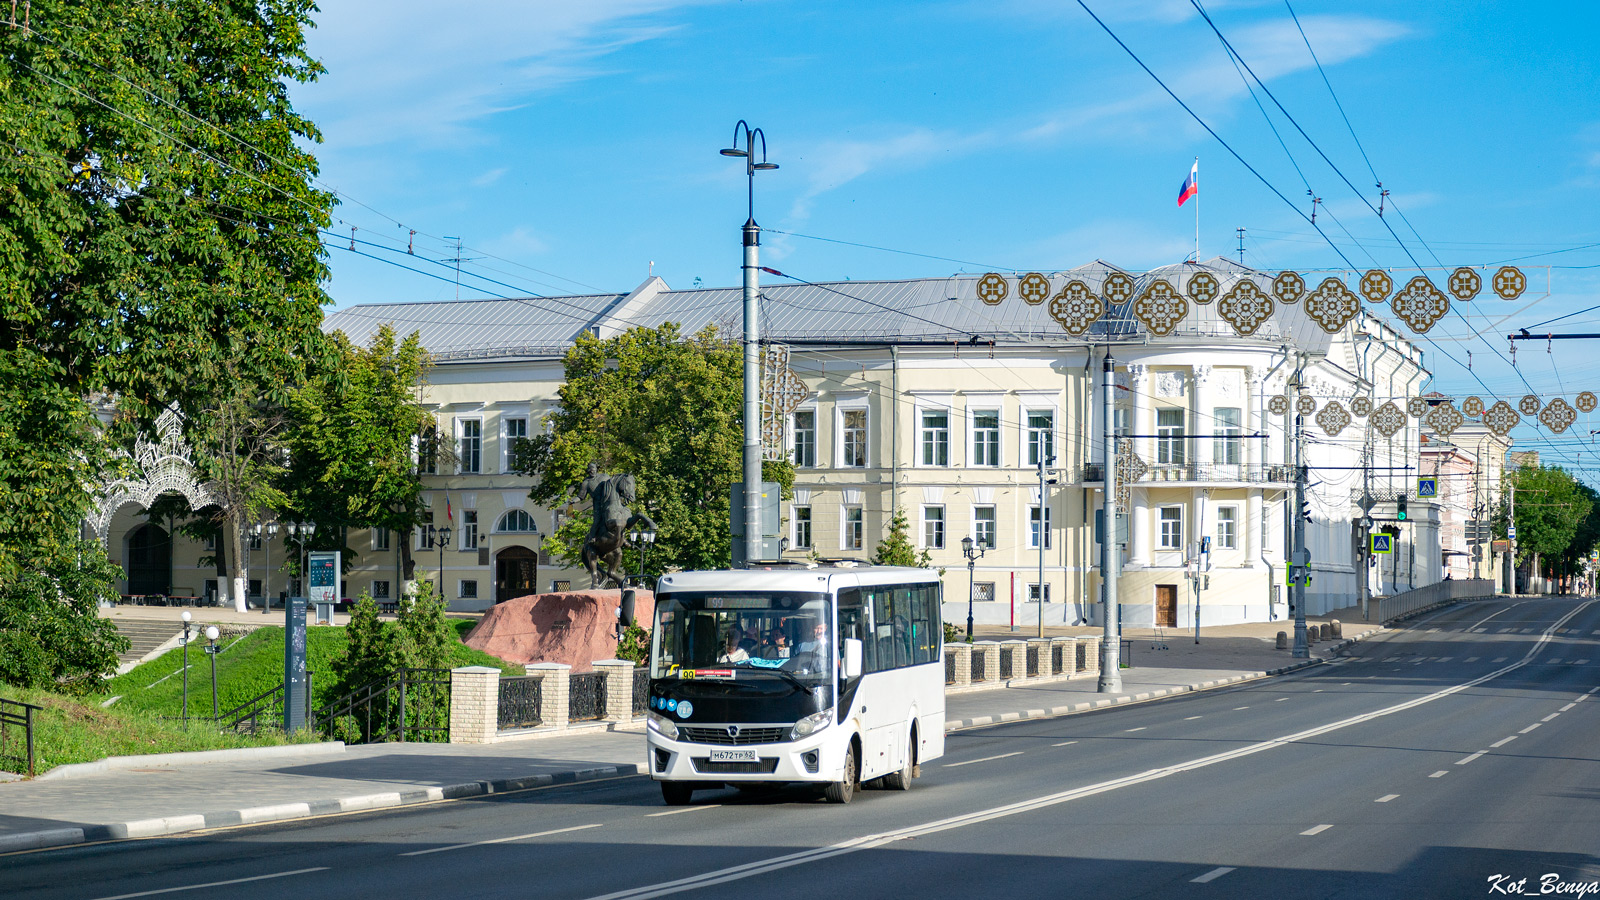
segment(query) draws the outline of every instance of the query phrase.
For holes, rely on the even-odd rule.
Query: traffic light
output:
[[[1397,499],[1397,519],[1402,521],[1406,520],[1408,516],[1407,509],[1407,504],[1408,498],[1404,495],[1400,495]]]

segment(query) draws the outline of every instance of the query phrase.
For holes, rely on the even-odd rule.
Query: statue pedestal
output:
[[[573,674],[592,671],[594,661],[616,658],[617,609],[621,604],[621,591],[613,589],[546,593],[517,598],[491,607],[464,640],[467,645],[511,662],[530,663],[559,663],[571,666]],[[647,626],[653,605],[653,592],[635,588],[636,600],[635,615]]]

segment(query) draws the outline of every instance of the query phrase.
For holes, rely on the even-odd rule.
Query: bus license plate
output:
[[[743,762],[754,763],[759,761],[756,749],[710,749],[709,762]]]

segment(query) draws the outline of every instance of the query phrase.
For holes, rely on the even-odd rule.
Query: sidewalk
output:
[[[347,747],[337,743],[196,754],[126,757],[26,781],[0,783],[0,853],[390,807],[643,773],[643,736],[635,730],[579,733],[486,745],[444,744],[383,744]],[[1292,660],[1289,651],[1272,649],[1277,630],[1292,630],[1292,622],[1202,628],[1198,646],[1192,634],[1167,633],[1166,650],[1152,649],[1151,630],[1129,630],[1134,666],[1122,670],[1123,692],[1099,695],[1095,676],[953,694],[947,700],[947,730],[1032,718],[1058,716],[1249,680],[1321,662],[1354,639],[1379,631],[1376,625],[1357,625],[1359,612],[1341,611],[1311,621],[1340,618],[1346,639],[1312,645],[1312,660]]]

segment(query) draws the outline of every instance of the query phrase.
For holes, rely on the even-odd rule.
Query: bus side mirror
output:
[[[843,675],[847,680],[861,676],[863,655],[862,642],[858,639],[848,638],[843,641],[844,656]]]

